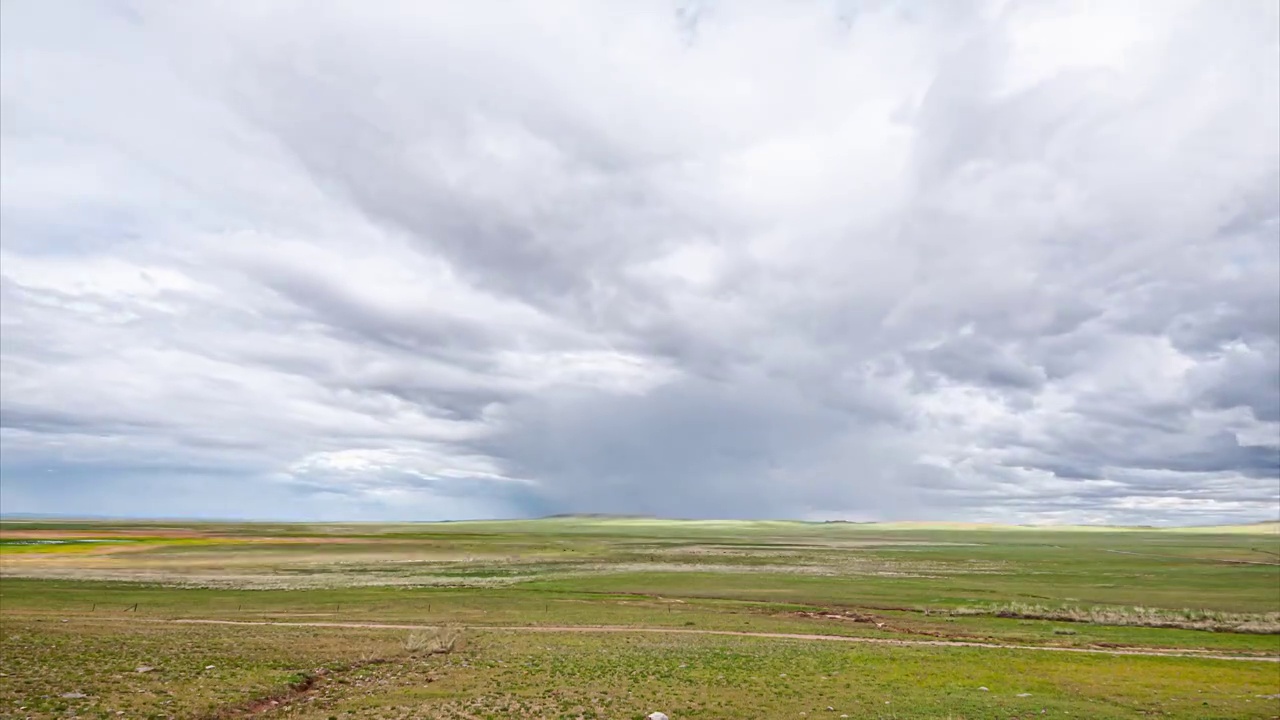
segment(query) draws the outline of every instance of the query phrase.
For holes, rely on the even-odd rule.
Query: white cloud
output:
[[[1280,10],[1266,3],[697,3],[681,7],[592,2],[436,5],[97,3],[66,13],[34,1],[2,6],[4,154],[0,160],[0,407],[4,510],[86,510],[76,503],[122,488],[144,512],[213,512],[256,515],[253,487],[287,505],[287,517],[515,514],[578,510],[709,516],[758,515],[1144,522],[1250,519],[1280,515]]]

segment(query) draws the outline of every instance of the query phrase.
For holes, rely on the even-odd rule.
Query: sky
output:
[[[466,2],[5,0],[0,18],[0,512],[333,520],[434,520],[592,512],[682,517],[1210,525],[1280,518],[1280,4],[1256,0],[843,2],[526,0]]]

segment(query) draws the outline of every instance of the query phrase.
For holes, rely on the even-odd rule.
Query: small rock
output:
[[[990,690],[985,686],[981,686],[977,688],[979,691],[983,691],[986,692]]]
[[[63,694],[59,697],[66,699],[79,699],[87,697],[84,693],[76,692],[68,692]]]
[[[832,706],[827,706],[826,710],[829,711],[834,711],[834,707]]]
[[[206,668],[203,669],[208,670],[215,669],[216,666],[211,664],[204,667]]]
[[[669,717],[665,713],[661,712],[654,712],[646,716],[647,720],[669,720]]]
[[[136,667],[135,672],[138,673],[146,673],[154,671],[154,667],[143,665]]]

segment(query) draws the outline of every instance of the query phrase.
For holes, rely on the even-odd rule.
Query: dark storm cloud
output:
[[[1018,358],[1012,349],[995,344],[990,338],[969,335],[950,339],[927,351],[907,354],[924,374],[936,374],[955,381],[984,386],[1017,390],[1034,390],[1043,386],[1047,379],[1044,370]]]
[[[1272,5],[1239,3],[839,3],[507,4],[499,14],[478,5],[217,4],[85,4],[73,18],[37,2],[5,3],[0,221],[0,428],[3,510],[81,510],[94,504],[142,513],[308,517],[455,517],[589,511],[706,517],[923,518],[1067,522],[1215,522],[1280,516],[1280,18]]]

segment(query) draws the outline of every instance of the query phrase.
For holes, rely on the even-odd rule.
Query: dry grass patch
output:
[[[941,611],[941,614],[961,616],[977,615],[1008,618],[1032,619],[1120,626],[1130,626],[1260,634],[1280,634],[1280,612],[1256,613],[1237,613],[1199,609],[1166,609],[1137,606],[1129,607],[1104,607],[1052,606],[1014,602],[994,605],[961,607]]]

